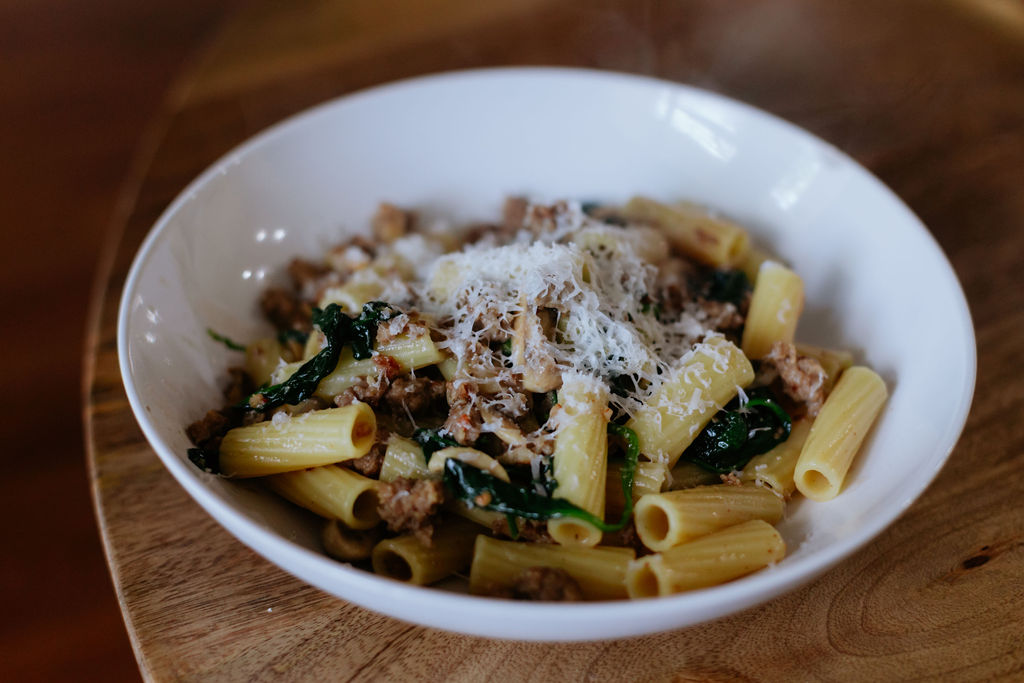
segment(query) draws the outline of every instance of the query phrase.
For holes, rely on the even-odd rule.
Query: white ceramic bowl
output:
[[[329,102],[267,130],[226,156],[192,183],[161,216],[134,261],[121,302],[118,343],[123,380],[138,421],[165,466],[200,505],[240,540],[283,569],[331,594],[407,621],[483,636],[537,640],[584,640],[635,635],[698,623],[759,604],[815,578],[880,533],[920,495],[942,466],[962,429],[972,397],[976,357],[973,330],[963,293],[946,259],[919,220],[880,182],[834,147],[773,116],[720,96],[669,82],[616,74],[566,69],[500,69],[447,74],[386,85]],[[758,241],[790,261],[806,282],[807,304],[797,338],[850,350],[885,377],[892,396],[838,498],[825,504],[796,501],[779,527],[790,553],[779,565],[726,585],[667,598],[586,604],[543,604],[503,601],[402,584],[335,562],[321,553],[314,525],[302,513],[249,485],[204,474],[187,461],[185,426],[222,400],[217,386],[234,356],[205,335],[207,325],[243,341],[269,331],[258,313],[257,298],[293,255],[315,255],[352,232],[365,230],[377,202],[383,199],[457,220],[495,217],[503,197],[514,192],[542,199],[571,198],[621,201],[635,193],[706,203],[749,227]]]

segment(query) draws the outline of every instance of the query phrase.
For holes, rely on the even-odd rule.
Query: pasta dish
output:
[[[188,426],[191,462],[210,473],[233,478],[259,477],[269,489],[323,519],[322,541],[327,554],[394,579],[424,585],[467,574],[471,593],[514,599],[599,600],[665,595],[724,583],[782,560],[786,545],[775,527],[793,495],[824,502],[839,494],[854,457],[888,395],[883,380],[847,353],[794,342],[804,301],[803,280],[793,271],[752,244],[744,228],[692,203],[665,204],[640,196],[619,207],[563,201],[544,205],[516,197],[506,200],[501,219],[453,231],[424,224],[415,213],[382,203],[372,221],[372,237],[352,237],[313,262],[295,258],[288,267],[291,286],[265,290],[259,304],[277,334],[241,345],[209,329],[210,336],[245,356],[227,373],[226,404]]]

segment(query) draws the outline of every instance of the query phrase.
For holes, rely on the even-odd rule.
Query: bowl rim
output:
[[[976,383],[977,351],[973,324],[965,294],[949,260],[925,225],[890,188],[846,153],[804,129],[769,112],[718,93],[660,78],[598,69],[544,66],[480,68],[448,71],[402,79],[346,93],[286,117],[226,152],[179,192],[154,223],[136,253],[122,289],[117,320],[117,347],[119,368],[131,409],[149,444],[178,483],[213,518],[239,540],[274,565],[335,596],[406,621],[476,636],[539,641],[582,641],[637,636],[711,621],[765,602],[809,582],[861,548],[898,520],[932,483],[949,458],[966,424]],[[859,526],[853,533],[781,569],[772,567],[727,584],[654,599],[567,603],[523,603],[482,596],[466,595],[397,582],[331,559],[270,531],[212,494],[198,475],[165,443],[151,420],[135,385],[129,361],[129,321],[131,306],[141,276],[176,214],[213,179],[257,149],[333,110],[405,88],[481,78],[581,79],[667,88],[691,101],[704,100],[781,127],[803,141],[831,151],[846,165],[869,182],[872,191],[882,193],[927,240],[955,286],[951,312],[959,318],[964,349],[964,384],[954,412],[939,442],[944,453],[909,486],[911,493],[892,505],[892,511],[872,523]],[[535,634],[489,622],[467,629],[466,621],[447,618],[454,613],[473,615],[482,608],[499,608],[512,624],[532,621],[541,631]],[[346,574],[344,595],[322,584],[326,572]],[[687,619],[687,607],[696,613],[714,606],[715,615]],[[294,557],[303,567],[284,567],[274,556]],[[587,633],[565,633],[567,617]],[[598,614],[606,626],[593,629]],[[553,619],[562,626],[544,628]],[[390,603],[390,608],[381,608],[381,600]]]

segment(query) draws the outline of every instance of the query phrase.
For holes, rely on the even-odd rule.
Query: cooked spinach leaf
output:
[[[737,398],[718,413],[684,452],[682,458],[711,471],[722,474],[741,469],[755,456],[767,452],[788,438],[791,428],[791,418],[766,390],[751,392],[751,397],[741,408]]]
[[[706,297],[712,300],[732,303],[739,308],[745,295],[751,288],[749,281],[743,270],[715,270],[708,285]]]
[[[215,474],[220,474],[219,461],[219,453],[201,448],[189,448],[187,454],[190,461],[197,467],[202,470]]]
[[[374,301],[364,305],[358,318],[352,321],[348,342],[352,348],[353,356],[357,361],[371,357],[379,323],[390,319],[400,314],[386,302]]]
[[[449,436],[441,435],[441,430],[437,429],[419,428],[413,433],[413,440],[417,442],[422,448],[425,460],[429,461],[434,452],[449,447],[455,447],[460,445],[457,441]]]
[[[207,328],[207,334],[214,340],[223,344],[229,349],[237,351],[245,351],[246,349],[245,345],[236,342],[225,336],[218,333],[211,328]]]
[[[308,339],[309,335],[303,331],[292,328],[290,329],[281,330],[277,335],[277,339],[279,343],[284,344],[294,341],[301,345],[305,345]]]
[[[398,313],[386,303],[374,301],[364,305],[360,317],[353,319],[343,313],[337,304],[331,303],[324,309],[314,308],[313,313],[313,325],[323,333],[325,338],[325,347],[300,367],[293,375],[283,382],[258,391],[242,401],[237,407],[255,410],[266,410],[285,404],[294,405],[312,396],[321,380],[336,368],[342,348],[346,345],[351,345],[354,359],[364,359],[371,356],[379,322],[389,319]]]
[[[610,524],[587,511],[563,499],[542,496],[530,489],[507,483],[482,470],[452,458],[445,461],[444,482],[457,498],[471,507],[481,507],[517,517],[538,520],[545,520],[569,517],[580,519],[589,523],[604,532],[619,531],[627,525],[632,515],[632,484],[639,451],[638,440],[634,431],[623,426],[608,424],[609,432],[625,439],[627,444],[626,463],[622,470],[621,482],[625,496],[626,505],[619,523]]]

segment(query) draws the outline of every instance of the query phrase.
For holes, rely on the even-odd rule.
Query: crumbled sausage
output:
[[[301,401],[296,404],[284,404],[274,409],[271,414],[283,413],[289,416],[296,416],[325,408],[326,404],[320,399],[316,397],[311,397]]]
[[[408,233],[413,224],[414,216],[409,212],[404,211],[389,203],[381,203],[378,208],[372,220],[372,227],[374,236],[383,243],[391,243]]]
[[[345,464],[364,475],[375,479],[379,476],[387,449],[387,443],[390,433],[388,430],[382,427],[378,427],[375,442],[371,448],[366,454],[359,458],[348,461]]]
[[[560,219],[570,212],[569,205],[564,201],[559,201],[550,205],[528,204],[525,210],[525,217],[521,225],[536,235],[539,235],[555,231],[558,227]]]
[[[534,543],[555,544],[554,540],[547,531],[547,523],[543,521],[524,519],[517,519],[516,525],[517,529],[516,540]],[[513,538],[506,516],[494,519],[491,525],[492,534]]]
[[[239,367],[233,367],[228,369],[229,377],[229,381],[223,392],[226,401],[230,404],[237,404],[256,390],[255,384],[243,368]]]
[[[638,556],[649,554],[651,551],[644,546],[636,530],[633,520],[631,520],[622,530],[613,532],[607,532],[602,536],[601,544],[609,546],[631,548],[635,550]]]
[[[428,329],[427,325],[414,314],[402,313],[379,324],[375,341],[378,346],[387,345],[403,334],[413,337],[421,336],[427,333]]]
[[[312,329],[312,306],[307,302],[302,302],[295,293],[287,289],[271,287],[265,290],[260,299],[260,306],[265,317],[278,329],[296,329],[308,332]]]
[[[391,384],[383,396],[383,400],[393,413],[400,414],[406,411],[415,415],[423,413],[436,405],[440,399],[446,395],[446,383],[442,380],[434,380],[427,377],[398,377]]]
[[[401,366],[397,359],[392,356],[384,354],[375,354],[373,357],[373,364],[381,371],[380,375],[387,383],[400,374],[402,370]]]
[[[191,442],[197,446],[202,446],[214,439],[219,439],[231,428],[231,421],[227,415],[220,411],[210,409],[204,417],[189,425],[186,429],[186,433]]]
[[[340,276],[346,276],[369,265],[372,261],[376,253],[376,244],[362,235],[355,235],[346,242],[333,247],[327,252],[326,261]]]
[[[336,278],[329,266],[297,258],[291,261],[288,267],[288,272],[294,284],[295,288],[303,299],[310,300],[318,298],[320,292]]]
[[[523,600],[544,601],[583,601],[583,592],[576,580],[563,569],[551,567],[530,567],[519,574],[512,588],[514,598]]]
[[[720,480],[724,485],[741,486],[744,484],[738,475],[734,472],[730,472],[726,474],[720,474]]]
[[[523,228],[523,226],[529,204],[528,200],[523,197],[508,197],[504,203],[502,212],[503,216],[503,227],[508,231],[513,233]]]
[[[699,299],[697,303],[700,314],[700,319],[710,328],[723,332],[739,330],[744,324],[745,318],[733,303],[706,299]]]
[[[448,433],[461,445],[472,445],[480,437],[483,421],[478,408],[478,398],[476,385],[472,382],[464,380],[448,381],[446,388],[447,398],[450,407],[448,417],[442,428]]]
[[[505,244],[511,241],[517,231],[503,224],[485,223],[474,223],[467,227],[462,239],[466,244],[476,244],[483,242],[496,245]]]
[[[394,481],[381,484],[378,493],[378,513],[392,532],[412,532],[424,543],[429,544],[433,531],[433,521],[444,499],[444,488],[440,481],[421,479],[413,480],[400,477]]]
[[[347,406],[358,400],[375,408],[388,389],[391,382],[401,371],[401,366],[394,357],[383,354],[376,354],[371,358],[379,371],[374,377],[359,377],[354,384],[333,398],[334,404],[339,407]]]
[[[334,404],[339,407],[343,407],[358,401],[376,407],[389,386],[384,375],[379,375],[378,377],[369,379],[364,377],[359,378],[353,385],[334,397]]]
[[[789,343],[780,341],[773,344],[768,355],[763,360],[763,364],[770,364],[774,366],[783,384],[786,394],[796,401],[805,403],[809,415],[813,416],[817,415],[825,399],[825,387],[827,375],[820,363],[817,359],[807,356],[798,355],[795,346]]]

